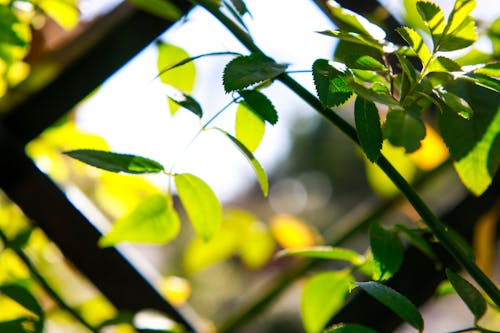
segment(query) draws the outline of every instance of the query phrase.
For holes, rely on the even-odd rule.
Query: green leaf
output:
[[[428,67],[427,72],[447,72],[460,71],[461,69],[460,65],[458,64],[454,61],[448,58],[442,56],[438,56],[431,61]]]
[[[352,89],[348,86],[345,72],[334,67],[328,60],[322,59],[317,59],[313,65],[313,76],[318,96],[322,104],[326,107],[336,107],[346,102],[352,94]]]
[[[432,2],[424,1],[417,1],[416,6],[417,10],[431,34],[434,46],[438,45],[444,31],[446,22],[444,14],[440,7],[436,4]]]
[[[212,189],[201,179],[191,174],[175,174],[175,183],[180,200],[196,232],[204,241],[210,241],[216,234],[220,227],[222,219],[222,209],[220,203]]]
[[[307,333],[319,333],[328,322],[335,312],[341,308],[349,292],[350,286],[353,281],[353,278],[348,270],[343,271],[319,273],[308,279],[305,284],[302,294],[301,307],[301,314],[304,327]]]
[[[276,110],[272,103],[265,95],[260,92],[256,90],[243,90],[239,92],[245,103],[247,107],[264,120],[269,122],[270,124],[275,125],[278,120],[278,115]]]
[[[73,28],[77,25],[79,17],[79,12],[77,0],[37,0],[36,5],[41,9],[58,24],[65,29],[69,29]]]
[[[345,248],[334,247],[328,246],[314,246],[312,247],[303,248],[295,249],[286,249],[279,252],[277,256],[298,256],[315,258],[319,259],[338,260],[346,261],[351,263],[354,265],[361,265],[364,261],[364,257],[358,253],[352,250]]]
[[[4,5],[0,5],[0,31],[2,32],[0,35],[0,42],[2,46],[14,46],[25,47],[29,45],[29,40],[25,35],[20,27],[22,27],[22,23],[15,14],[13,10],[9,7]]]
[[[196,115],[200,118],[202,118],[203,114],[202,108],[198,102],[191,96],[171,86],[169,86],[168,92],[168,96],[169,100],[182,107],[190,111]]]
[[[456,0],[454,7],[451,12],[448,18],[448,22],[445,28],[445,36],[448,36],[458,30],[461,25],[468,19],[469,15],[476,6],[476,0]]]
[[[236,112],[235,131],[235,136],[249,151],[253,152],[257,149],[261,142],[265,132],[265,125],[264,121],[261,117],[257,115],[244,104],[240,103],[238,107]]]
[[[488,75],[472,73],[467,73],[464,78],[468,79],[469,78],[477,85],[491,90],[497,93],[500,93],[500,80],[497,79],[493,77],[488,76]]]
[[[236,138],[230,134],[221,129],[217,128],[220,132],[227,136],[235,145],[245,156],[248,160],[253,168],[264,196],[268,196],[268,181],[267,176],[264,170],[260,164],[254,156],[251,151],[247,149],[247,147]]]
[[[31,330],[27,330],[26,327],[30,327],[31,325],[35,325],[36,328],[37,324],[36,322],[34,322],[33,318],[27,317],[26,317],[20,317],[22,318],[17,318],[15,319],[2,322],[0,322],[0,332],[17,333],[29,333],[33,332]],[[38,333],[41,333],[41,330],[37,331],[34,332]]]
[[[231,0],[231,2],[234,7],[238,12],[241,15],[243,15],[248,12],[248,9],[244,1],[242,0]]]
[[[400,103],[391,95],[387,89],[383,84],[377,83],[373,84],[371,88],[368,88],[363,85],[358,83],[351,79],[348,84],[350,88],[352,88],[357,95],[367,100],[371,100],[373,102],[377,102],[388,106],[394,109],[402,109]]]
[[[144,198],[130,213],[116,221],[113,225],[112,230],[99,240],[100,247],[109,247],[121,242],[160,244],[166,243],[173,239],[178,235],[180,228],[180,223],[178,215],[164,194],[156,194]]]
[[[370,227],[369,233],[371,249],[375,262],[374,280],[385,280],[393,276],[399,269],[402,263],[404,255],[404,251],[403,246],[397,234],[391,230],[387,230],[385,229],[377,223],[372,223]]]
[[[383,51],[383,45],[369,37],[363,35],[358,33],[352,32],[348,32],[340,30],[326,30],[318,32],[319,33],[328,36],[338,38],[342,41],[348,42],[356,44],[374,49],[379,52]]]
[[[170,1],[162,0],[127,0],[132,3],[139,8],[165,19],[173,22],[178,20],[183,14],[181,10],[174,4]]]
[[[450,51],[459,50],[469,46],[473,44],[477,39],[477,35],[475,23],[473,17],[467,16],[458,28],[452,33],[447,33],[443,38],[440,43],[440,51]]]
[[[7,297],[11,299],[26,309],[30,311],[38,317],[41,323],[44,319],[44,312],[40,305],[34,296],[25,288],[19,285],[11,283],[12,284],[6,284],[0,285],[0,293]]]
[[[23,249],[28,243],[34,230],[33,228],[26,228],[17,233],[13,239],[9,241],[9,247],[16,249]]]
[[[387,115],[383,128],[384,137],[388,139],[393,145],[404,147],[408,153],[417,150],[420,146],[420,141],[425,137],[426,131],[425,126],[422,120],[412,112],[391,110]]]
[[[252,54],[248,56],[241,56],[234,59],[227,64],[224,70],[223,79],[223,84],[226,92],[229,92],[243,89],[253,84],[272,79],[285,72],[287,65],[277,63],[272,59],[263,55],[257,54]]]
[[[403,76],[401,80],[401,87],[400,89],[401,101],[404,101],[405,99],[417,82],[417,74],[415,69],[408,59],[403,55],[396,53],[398,59],[402,70]]]
[[[462,98],[450,92],[440,89],[442,90],[436,90],[436,93],[439,99],[444,102],[449,109],[454,111],[460,116],[465,119],[470,119],[473,115],[473,111],[469,104]]]
[[[349,68],[354,69],[358,69],[376,71],[380,71],[384,72],[388,70],[383,64],[374,58],[370,56],[366,55],[351,55],[346,57],[346,64]]]
[[[356,324],[347,324],[341,323],[343,324],[337,324],[329,328],[322,333],[376,333],[378,332],[368,327]]]
[[[474,71],[474,73],[494,77],[500,77],[500,62],[493,62],[493,63],[481,65]]]
[[[201,58],[213,56],[225,56],[229,55],[240,56],[242,55],[240,53],[232,52],[209,52],[211,53],[207,53],[195,56],[185,58],[164,68],[161,69],[155,78],[157,78],[166,73],[176,68],[177,68]]]
[[[247,10],[245,4],[240,0],[231,0],[230,2],[226,0],[222,0],[222,2],[226,8],[236,21],[247,31],[249,31],[248,28],[243,19],[242,16]]]
[[[490,39],[492,43],[493,49],[493,56],[498,57],[500,54],[500,17],[494,20],[489,27],[487,32]]]
[[[469,105],[474,105],[474,116],[468,120],[461,117],[453,111],[448,109],[441,113],[439,117],[439,127],[443,138],[449,149],[456,171],[464,184],[474,195],[479,195],[487,189],[499,167],[500,163],[500,101],[498,97],[498,93],[478,86],[471,82],[463,80],[456,80],[455,85],[448,87],[448,90],[465,99]]]
[[[370,161],[374,162],[379,158],[383,140],[382,137],[382,132],[380,124],[380,120],[378,111],[374,103],[359,96],[356,99],[354,109],[355,122],[359,141],[362,148]]]
[[[101,169],[113,172],[122,172],[134,174],[155,173],[164,171],[164,167],[159,163],[148,158],[135,155],[123,154],[97,150],[83,149],[65,152],[63,153],[82,162]]]
[[[419,249],[423,253],[433,260],[437,262],[438,259],[432,248],[429,244],[427,240],[422,236],[418,230],[411,229],[403,225],[398,224],[394,226],[394,230],[400,233],[406,237],[412,245]]]
[[[335,24],[340,30],[358,33],[362,35],[366,36],[375,40],[381,40],[385,38],[385,32],[381,28],[374,24],[370,22],[362,16],[354,12],[347,9],[343,8],[337,3],[333,1],[327,1],[326,4],[330,10],[331,16]]]
[[[356,284],[371,296],[375,298],[375,299],[389,308],[404,320],[421,332],[424,326],[423,320],[418,310],[407,298],[391,288],[376,282],[357,282]]]
[[[400,27],[395,30],[401,35],[406,42],[407,42],[410,47],[417,55],[421,61],[424,66],[428,63],[431,57],[430,51],[421,36],[414,30],[408,27]]]
[[[481,294],[473,285],[463,278],[452,271],[446,267],[446,274],[449,280],[453,287],[457,292],[460,297],[464,302],[473,314],[476,321],[480,319],[485,313],[487,309],[487,305],[485,300]]]
[[[188,94],[192,92],[195,81],[196,71],[194,63],[190,61],[185,63],[185,61],[190,58],[188,54],[182,48],[162,42],[157,43],[158,51],[158,57],[157,64],[160,80],[167,85],[172,86]],[[172,116],[179,108],[177,104],[170,102],[169,105]],[[176,65],[184,61],[184,62],[182,67]]]

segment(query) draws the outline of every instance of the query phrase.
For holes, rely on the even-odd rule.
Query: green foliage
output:
[[[370,245],[375,264],[374,276],[372,277],[376,280],[386,280],[395,274],[399,269],[402,263],[404,255],[404,248],[397,234],[391,230],[387,230],[377,223],[372,223],[369,231]]]
[[[159,0],[127,0],[132,3],[139,8],[140,8],[153,14],[170,21],[174,21],[179,19],[182,15],[182,11],[174,5],[171,1]]]
[[[403,38],[409,45],[422,62],[423,66],[427,65],[431,58],[431,53],[427,46],[424,42],[423,38],[414,30],[408,27],[401,27],[396,30]]]
[[[437,45],[439,42],[445,29],[445,17],[443,12],[441,8],[436,4],[432,2],[424,1],[417,1],[416,6],[418,12],[423,20],[431,35],[434,45]]]
[[[42,333],[45,319],[45,313],[36,299],[27,289],[17,284],[10,283],[12,284],[6,284],[0,285],[0,294],[1,294],[9,298],[31,312],[36,317],[26,317],[20,318],[10,321],[0,323],[0,328],[6,329],[11,329],[15,332],[26,332],[23,323],[29,322],[34,324],[34,333]]]
[[[197,234],[205,241],[211,240],[219,230],[222,219],[222,209],[220,203],[212,189],[201,179],[191,174],[176,174],[174,178],[177,192],[185,210]]]
[[[254,152],[257,149],[261,142],[265,132],[265,123],[263,119],[257,114],[248,108],[246,104],[240,103],[238,107],[236,112],[235,131],[235,135],[236,139],[242,143],[250,152]]]
[[[331,327],[324,331],[324,333],[376,333],[378,332],[372,329],[361,325],[355,324],[339,324]]]
[[[387,115],[386,120],[383,127],[384,135],[391,143],[397,146],[405,147],[406,152],[412,152],[420,147],[420,142],[425,136],[426,130],[423,121],[413,112],[400,111],[396,110],[391,110]]]
[[[487,309],[487,305],[485,300],[478,290],[470,283],[449,269],[446,269],[446,274],[449,280],[453,287],[464,302],[473,314],[477,322],[485,313]]]
[[[355,101],[354,112],[356,126],[359,142],[369,160],[375,162],[380,155],[380,151],[382,148],[382,133],[378,111],[374,103],[370,101],[358,96]]]
[[[169,92],[168,96],[169,100],[186,109],[190,111],[194,114],[201,118],[203,117],[203,111],[200,105],[194,98],[187,94],[173,87],[169,87]]]
[[[109,247],[121,242],[147,243],[156,244],[163,244],[175,238],[180,230],[180,220],[169,199],[161,194],[146,197],[128,214],[114,222],[112,230],[99,240],[100,247]]]
[[[265,95],[260,92],[256,90],[242,90],[239,92],[247,107],[264,120],[268,122],[273,125],[277,124],[278,118],[278,114],[272,103]]]
[[[357,282],[356,285],[357,285],[375,299],[389,308],[409,324],[416,328],[420,332],[422,332],[424,325],[423,320],[418,310],[407,298],[391,288],[376,282]]]
[[[273,79],[286,71],[287,65],[277,63],[272,59],[261,54],[252,54],[248,56],[241,56],[234,59],[227,64],[224,70],[223,79],[223,84],[226,92],[229,92],[246,88],[251,85],[264,81]]]
[[[382,29],[375,25],[371,23],[365,18],[349,10],[343,8],[335,2],[329,1],[326,3],[329,9],[335,23],[342,31],[352,32],[357,33],[373,40],[383,39],[386,36]]]
[[[326,246],[316,246],[314,247],[303,248],[297,249],[286,249],[279,252],[278,256],[298,256],[315,258],[319,259],[336,260],[347,261],[354,265],[361,265],[365,261],[365,257],[354,251],[349,249],[336,247]]]
[[[301,314],[304,327],[307,333],[320,333],[324,327],[335,312],[339,310],[349,292],[351,283],[353,282],[353,278],[348,270],[335,272],[325,272],[317,274],[308,279],[304,286],[301,303]]]
[[[217,129],[232,141],[236,147],[240,150],[250,163],[257,177],[260,186],[264,196],[268,196],[268,186],[269,188],[267,176],[262,166],[247,147],[236,138],[230,134],[220,129]]]
[[[335,64],[323,59],[317,59],[313,65],[313,77],[319,99],[325,107],[334,107],[345,103],[352,94],[352,90],[347,83],[347,76],[343,68],[337,68],[333,66]]]
[[[113,172],[121,172],[133,174],[156,173],[164,171],[164,167],[159,163],[151,159],[135,155],[123,154],[98,150],[80,149],[81,150],[76,150],[65,152],[66,155],[97,168]]]

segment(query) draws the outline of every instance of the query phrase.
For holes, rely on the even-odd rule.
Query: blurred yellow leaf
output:
[[[79,11],[77,6],[78,0],[38,0],[37,4],[43,11],[63,28],[66,29],[70,29],[76,26],[78,22],[79,18]]]
[[[117,314],[117,310],[113,306],[104,296],[100,295],[95,297],[91,298],[83,303],[78,305],[78,310],[84,319],[85,318],[91,325],[97,325],[106,320],[113,318]]]
[[[400,147],[395,147],[386,140],[383,143],[382,153],[393,165],[398,171],[408,182],[412,181],[416,172],[416,166],[405,152],[404,148]],[[398,189],[379,167],[375,164],[365,159],[366,174],[368,182],[374,191],[384,197],[389,197],[398,193]]]
[[[500,201],[498,201],[494,207],[488,212],[479,218],[475,226],[473,236],[473,246],[476,257],[476,263],[487,275],[491,276],[493,266],[495,258],[496,242],[496,230],[498,221],[500,217]]]
[[[11,65],[6,74],[6,78],[8,83],[10,87],[15,86],[25,79],[29,74],[30,70],[30,65],[22,61],[16,61]]]
[[[1,252],[0,258],[0,283],[11,282],[18,280],[30,279],[30,273],[24,264],[11,249],[6,249]]]
[[[188,280],[175,276],[165,276],[159,283],[159,290],[172,305],[176,306],[180,306],[184,304],[190,296],[191,292],[191,286]]]
[[[304,222],[290,215],[283,215],[275,215],[271,221],[271,230],[274,237],[280,246],[287,249],[306,247],[314,246],[319,244],[319,237],[315,231]]]
[[[448,158],[449,154],[448,149],[440,136],[436,132],[433,128],[427,125],[426,128],[426,134],[425,138],[421,142],[421,147],[417,150],[409,155],[412,160],[420,169],[425,170],[431,170],[436,167],[442,163]]]
[[[0,322],[12,320],[21,317],[31,317],[35,319],[37,318],[33,313],[22,306],[10,298],[4,296],[0,293]],[[9,332],[4,332],[7,333]]]

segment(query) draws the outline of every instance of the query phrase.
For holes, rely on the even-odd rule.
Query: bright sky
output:
[[[190,172],[204,179],[215,191],[222,200],[228,200],[257,182],[251,168],[243,156],[225,137],[215,132],[205,132],[191,145],[186,149],[200,127],[199,119],[189,112],[181,109],[173,118],[169,113],[163,86],[158,80],[151,81],[157,74],[156,62],[158,54],[154,45],[146,49],[103,85],[95,95],[79,107],[78,120],[83,129],[105,137],[114,151],[137,154],[156,159],[168,167],[176,163],[174,172]],[[257,44],[268,54],[280,62],[289,63],[291,71],[309,69],[316,58],[330,58],[333,51],[333,39],[320,35],[314,32],[333,28],[310,0],[278,1],[247,0],[247,4],[253,17],[246,20]],[[202,9],[195,9],[189,15],[186,22],[178,24],[162,36],[162,40],[182,47],[192,56],[215,51],[233,51],[246,52],[223,27]],[[255,155],[269,173],[277,167],[289,148],[288,136],[294,119],[312,114],[303,103],[278,83],[263,92],[271,98],[279,113],[280,119],[275,127],[268,125],[264,140]],[[193,96],[201,103],[205,114],[204,121],[229,102],[230,98],[223,93],[221,76],[224,65],[229,61],[230,57],[203,58],[197,61],[197,80]],[[500,6],[491,6],[491,0],[479,0],[476,15],[484,19],[500,16]],[[82,0],[84,15],[91,15],[103,8],[119,1]],[[230,132],[234,131],[234,108],[227,111],[214,123]],[[311,74],[294,74],[295,78],[312,90]],[[401,1],[381,1],[396,13],[400,12]],[[453,0],[439,0],[439,4],[447,11],[452,7]]]

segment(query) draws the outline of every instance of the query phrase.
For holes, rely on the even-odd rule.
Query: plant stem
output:
[[[57,303],[59,307],[67,312],[90,331],[94,333],[99,333],[98,329],[95,328],[89,323],[75,310],[67,304],[59,294],[55,291],[41,274],[31,261],[31,259],[21,250],[17,248],[9,246],[9,241],[4,233],[0,229],[0,238],[6,248],[9,248],[15,252],[16,254],[26,266],[32,275],[35,279],[42,287],[47,294]]]
[[[467,328],[458,330],[450,332],[447,333],[461,333],[477,331],[477,328],[473,327],[469,327]]]

